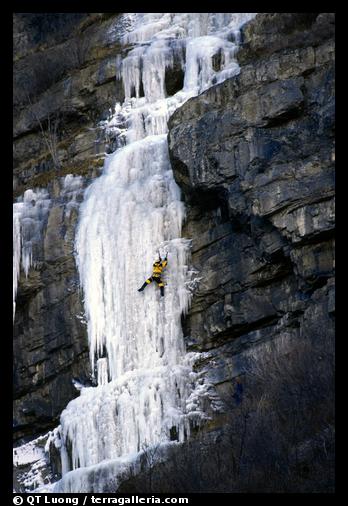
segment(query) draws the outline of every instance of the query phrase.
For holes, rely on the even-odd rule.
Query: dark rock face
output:
[[[297,431],[295,441],[290,442],[291,424],[285,425],[284,444],[295,452],[304,445],[307,449],[291,472],[291,480],[287,481],[266,463],[258,463],[250,475],[255,486],[247,485],[242,468],[229,490],[258,491],[295,491],[333,489],[333,407],[330,399],[333,365],[334,271],[334,73],[333,37],[334,16],[330,14],[282,14],[258,14],[243,30],[243,43],[238,55],[241,66],[240,74],[188,101],[170,118],[169,145],[174,175],[183,192],[188,211],[183,235],[192,239],[192,264],[201,279],[193,298],[192,308],[183,323],[189,349],[207,352],[199,367],[226,403],[226,416],[232,416],[236,377],[247,390],[249,396],[243,407],[249,415],[258,409],[261,382],[255,382],[248,358],[251,352],[255,357],[254,371],[264,365],[264,357],[270,343],[278,343],[278,350],[270,351],[267,373],[279,390],[283,380],[288,390],[311,389],[308,378],[310,357],[317,351],[327,365],[321,379],[315,371],[317,383],[323,382],[323,399],[317,401],[317,414],[313,415],[314,407],[305,393],[300,395],[303,411],[298,407],[291,396],[274,392],[273,404],[284,402],[273,422],[273,430],[280,434],[288,413],[308,422],[307,434]],[[318,438],[324,437],[331,451],[321,469],[311,472],[304,478],[301,469],[311,465]],[[295,356],[298,351],[302,369],[281,378],[281,370],[277,368],[281,355]],[[268,419],[260,413],[253,426],[258,446],[266,446],[257,431]],[[240,427],[234,434],[240,442],[243,437],[243,412],[235,412]],[[275,454],[266,458],[280,461],[284,458],[279,441],[274,441]],[[225,418],[215,417],[214,427],[219,426],[222,433],[228,432]],[[245,467],[252,449],[252,428],[245,449]],[[274,487],[265,479],[266,468],[273,477]],[[271,380],[263,379],[264,388],[272,392]]]
[[[116,57],[120,51],[118,40],[122,27],[117,15],[112,16],[104,14],[93,13],[89,15],[84,15],[70,18],[70,14],[66,14],[62,19],[48,14],[34,15],[34,21],[38,15],[43,26],[52,24],[57,28],[49,35],[41,34],[42,39],[36,43],[30,38],[35,35],[35,31],[29,36],[26,30],[31,29],[32,15],[23,14],[14,16],[14,40],[25,40],[22,44],[15,44],[14,63],[14,187],[15,195],[21,195],[25,189],[37,186],[47,186],[57,175],[55,169],[68,173],[88,174],[88,167],[102,165],[99,159],[104,154],[106,141],[101,133],[95,130],[97,122],[107,117],[116,100],[123,101],[123,91],[120,81],[115,81]],[[56,161],[52,160],[52,150],[48,149],[42,130],[52,133],[55,127],[56,133],[55,143]]]
[[[333,168],[334,146],[333,48],[331,39],[316,47],[288,49],[287,37],[282,34],[283,47],[263,59],[244,63],[239,76],[209,90],[196,99],[192,99],[173,115],[170,121],[169,144],[174,173],[189,206],[185,235],[192,238],[192,264],[204,275],[187,320],[187,334],[197,341],[197,349],[206,349],[202,339],[209,339],[210,344],[223,333],[239,333],[241,326],[280,316],[289,311],[301,294],[309,293],[333,276],[334,182]],[[245,37],[254,32],[250,26],[263,27],[268,16],[258,16],[245,31]],[[289,18],[278,15],[272,24],[276,33]],[[331,17],[327,16],[327,23],[331,28]],[[253,45],[254,38],[245,45]],[[263,40],[267,43],[267,31]]]

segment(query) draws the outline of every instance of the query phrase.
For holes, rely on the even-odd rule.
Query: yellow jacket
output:
[[[168,262],[166,261],[168,260],[160,260],[162,261],[158,261],[154,262],[153,267],[153,276],[159,277],[163,270],[166,266]]]

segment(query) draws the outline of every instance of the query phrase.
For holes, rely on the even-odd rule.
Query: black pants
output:
[[[140,289],[137,290],[139,291],[143,291],[146,286],[152,282],[155,281],[158,285],[160,289],[161,295],[162,297],[164,294],[164,284],[160,276],[152,276],[146,280]]]

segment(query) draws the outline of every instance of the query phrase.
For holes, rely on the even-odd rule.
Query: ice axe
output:
[[[160,252],[158,249],[158,254],[160,262],[162,260],[161,257]],[[167,251],[165,254],[165,259],[167,259],[168,253]]]

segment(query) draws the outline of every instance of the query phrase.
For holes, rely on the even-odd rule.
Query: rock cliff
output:
[[[259,14],[243,28],[243,40],[238,55],[240,74],[189,100],[170,117],[168,138],[174,177],[181,188],[187,212],[183,236],[192,239],[192,265],[200,278],[189,313],[182,321],[188,350],[202,352],[198,368],[224,405],[217,413],[210,412],[210,421],[198,429],[190,442],[172,447],[167,463],[148,465],[140,475],[126,478],[119,491],[182,492],[333,491],[333,422],[334,241],[334,15],[329,13]],[[78,392],[71,380],[90,382],[88,343],[74,255],[74,232],[79,209],[71,201],[81,202],[83,188],[100,173],[104,153],[116,147],[96,125],[107,116],[115,101],[124,99],[121,83],[115,80],[116,57],[121,51],[117,38],[124,28],[117,14],[16,14],[14,18],[14,194],[17,199],[27,188],[44,187],[49,191],[51,203],[43,234],[42,248],[37,251],[35,268],[20,276],[14,326],[15,388],[14,417],[16,442],[43,434],[56,426],[62,409]],[[65,178],[70,174],[81,178],[72,197]],[[174,69],[171,78],[174,88],[181,75]]]
[[[249,331],[268,328],[269,335],[280,332],[285,323],[300,323],[314,293],[333,294],[334,261],[333,256],[334,226],[334,115],[333,18],[329,15],[309,16],[305,15],[271,14],[259,16],[245,27],[243,45],[239,53],[240,75],[213,88],[186,103],[170,119],[169,145],[174,174],[185,195],[188,213],[184,235],[192,239],[192,261],[202,278],[189,314],[185,321],[186,334],[190,337],[189,347],[203,351],[212,349],[227,341],[243,343]]]

